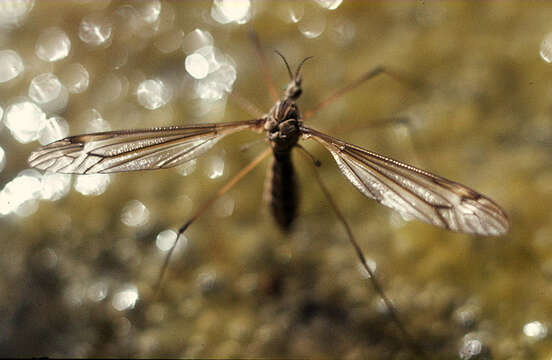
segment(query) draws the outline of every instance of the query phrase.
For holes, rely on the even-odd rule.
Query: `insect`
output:
[[[170,168],[183,164],[202,155],[225,136],[244,130],[263,132],[270,147],[239,173],[194,215],[179,231],[179,235],[209,207],[217,197],[224,193],[264,159],[272,154],[270,189],[270,207],[277,224],[284,230],[289,230],[297,214],[297,192],[291,155],[294,149],[301,148],[299,140],[315,140],[330,152],[342,174],[364,195],[398,212],[406,219],[416,219],[445,229],[474,235],[497,236],[505,234],[509,228],[508,218],[501,208],[489,198],[463,185],[335,138],[305,125],[304,120],[338,96],[364,81],[384,72],[383,68],[377,68],[365,74],[354,83],[340,90],[302,117],[297,102],[302,93],[302,67],[308,58],[303,60],[294,74],[285,58],[279,53],[282,58],[291,79],[283,95],[266,114],[254,119],[244,121],[93,133],[68,137],[37,149],[29,156],[29,163],[33,168],[60,173],[85,174],[109,173]],[[346,222],[338,211],[339,216],[345,225],[351,242],[378,292],[391,311],[393,308],[368,265]],[[396,322],[402,327],[397,317]]]

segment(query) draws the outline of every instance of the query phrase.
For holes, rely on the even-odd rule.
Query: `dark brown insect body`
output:
[[[298,200],[298,192],[294,169],[291,157],[291,150],[296,145],[302,134],[301,127],[303,123],[296,101],[302,93],[301,82],[301,68],[306,59],[300,64],[294,77],[285,59],[279,52],[288,70],[291,80],[282,99],[276,102],[265,118],[264,128],[273,151],[273,158],[270,170],[267,192],[269,206],[276,221],[282,230],[288,231],[297,214]]]
[[[288,231],[297,214],[298,200],[298,192],[294,169],[291,157],[291,150],[297,143],[301,135],[301,131],[299,125],[303,125],[295,100],[299,96],[291,97],[286,91],[286,97],[276,103],[267,116],[264,127],[273,152],[273,157],[267,192],[269,206],[274,217],[277,223],[283,231]]]

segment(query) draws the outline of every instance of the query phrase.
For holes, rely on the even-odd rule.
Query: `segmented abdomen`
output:
[[[285,231],[289,230],[293,221],[296,217],[298,204],[297,189],[295,178],[295,174],[291,158],[291,152],[286,152],[274,156],[268,181],[268,190],[267,188],[268,201],[272,214],[280,228]]]

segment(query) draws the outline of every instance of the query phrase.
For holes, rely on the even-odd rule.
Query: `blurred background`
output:
[[[324,149],[307,141],[303,144],[322,162],[321,173],[412,336],[429,358],[522,359],[550,358],[552,315],[552,172],[551,168],[552,122],[552,5],[546,2],[392,1],[367,2],[331,0],[301,1],[0,1],[0,248],[0,356],[157,357],[270,357],[415,358],[365,277],[342,228],[314,180],[309,163],[295,154],[301,193],[300,215],[291,234],[281,234],[262,203],[267,160],[224,196],[188,230],[175,251],[158,297],[153,296],[161,266],[178,228],[229,179],[266,147],[256,133],[230,135],[201,158],[172,170],[93,176],[58,175],[29,169],[26,160],[32,150],[55,139],[85,132],[252,119],[228,94],[238,95],[267,112],[272,102],[249,30],[257,31],[277,90],[283,89],[289,80],[285,66],[272,50],[283,52],[293,69],[307,55],[315,58],[305,64],[301,108],[303,113],[336,90],[380,64],[405,76],[405,82],[382,75],[346,94],[308,120],[308,125],[363,147],[431,171],[464,184],[492,198],[504,208],[511,220],[511,233],[495,239],[453,233],[418,222],[407,222],[390,210],[367,199],[348,183]]]

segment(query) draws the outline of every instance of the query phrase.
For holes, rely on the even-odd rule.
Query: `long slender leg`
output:
[[[369,129],[391,126],[403,126],[407,131],[407,138],[413,151],[412,154],[414,158],[413,165],[419,166],[421,167],[424,163],[419,156],[419,148],[422,146],[415,139],[414,133],[415,128],[413,125],[413,119],[408,116],[391,116],[367,121],[362,125],[342,125],[333,127],[329,129],[329,133],[340,133],[356,132]],[[424,167],[428,167],[426,163]]]
[[[304,113],[303,117],[305,120],[311,117],[312,115],[328,105],[346,93],[354,89],[359,86],[366,81],[375,77],[381,74],[385,74],[401,82],[409,84],[413,86],[417,86],[416,82],[409,78],[405,76],[394,71],[389,70],[381,66],[378,66],[373,69],[367,72],[347,85],[339,89],[334,93],[329,96],[320,102],[320,103]]]
[[[393,125],[397,125],[410,126],[411,120],[408,116],[389,116],[391,117],[378,118],[364,122],[363,125],[354,124],[353,126],[348,124],[344,126],[342,125],[338,127],[339,131],[335,128],[331,128],[328,132],[343,132],[345,133],[360,130],[366,129],[370,129],[382,127]]]
[[[248,100],[239,95],[234,91],[232,91],[229,95],[232,100],[243,110],[253,117],[256,118],[262,118],[265,114],[257,106]]]
[[[421,353],[422,351],[418,345],[414,341],[405,326],[399,315],[398,311],[386,294],[382,286],[376,276],[373,270],[369,266],[361,248],[355,238],[349,224],[348,223],[324,184],[316,168],[317,162],[315,161],[313,165],[313,171],[315,178],[339,220],[343,225],[347,234],[347,236],[357,255],[363,268],[368,274],[373,287],[384,303],[392,319],[399,329],[406,344],[416,353]],[[299,146],[302,154],[310,160],[312,161],[312,157],[303,147]]]
[[[217,193],[204,203],[188,221],[179,229],[176,241],[175,242],[167,254],[160,272],[156,288],[154,292],[154,297],[157,297],[164,275],[165,274],[169,264],[170,258],[175,249],[180,238],[187,228],[192,224],[218,199],[228,191],[256,167],[262,161],[271,154],[272,150],[269,148],[259,155],[254,159],[221,188],[219,189]]]
[[[419,155],[421,151],[419,151],[422,146],[416,139],[415,134],[415,127],[413,124],[414,122],[412,118],[408,116],[393,116],[395,117],[390,117],[379,119],[375,121],[370,121],[368,125],[362,126],[357,126],[351,129],[352,130],[357,131],[370,128],[379,127],[384,127],[394,125],[402,126],[406,129],[407,135],[407,139],[412,150],[412,155],[414,160],[411,164],[422,167],[423,164],[425,168],[428,167],[426,161],[422,161]]]
[[[279,98],[267,65],[266,57],[265,57],[260,41],[256,32],[250,29],[249,34],[250,38],[253,43],[258,57],[260,61],[266,83],[268,87],[273,102],[276,102]]]
[[[254,146],[262,143],[266,143],[267,142],[266,138],[260,138],[247,143],[246,143],[240,147],[240,152],[245,152],[249,150]]]

